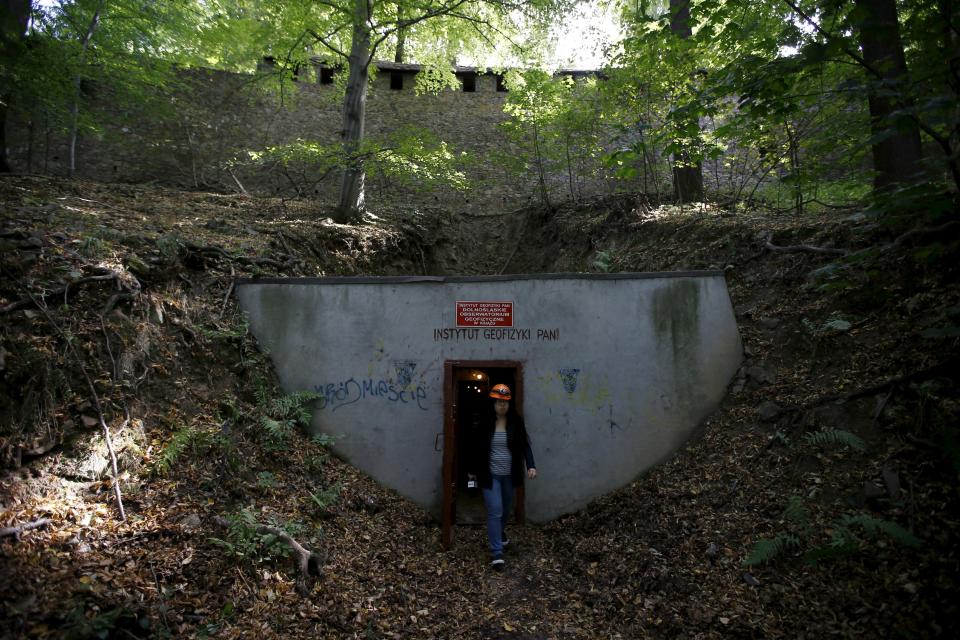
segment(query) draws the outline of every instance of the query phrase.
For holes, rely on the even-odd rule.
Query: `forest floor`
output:
[[[379,211],[371,224],[348,226],[317,218],[307,202],[177,191],[154,187],[11,176],[0,178],[0,528],[46,522],[16,535],[0,530],[0,637],[63,638],[196,637],[516,638],[767,637],[950,637],[960,600],[960,434],[957,378],[960,326],[959,241],[953,226],[937,234],[892,235],[875,218],[851,211],[795,215],[658,206],[641,196],[619,196],[582,204],[485,216],[464,216],[442,211]],[[563,271],[656,271],[710,268],[725,271],[745,347],[745,359],[727,398],[688,447],[632,484],[546,526],[514,526],[506,571],[488,569],[482,529],[460,527],[452,551],[442,551],[438,526],[427,513],[328,453],[326,444],[293,427],[300,407],[278,390],[268,359],[258,351],[231,296],[235,276],[475,274]],[[253,532],[254,523],[274,525],[323,557],[323,575],[301,579],[283,547]],[[120,521],[100,416],[110,428],[127,519]]]

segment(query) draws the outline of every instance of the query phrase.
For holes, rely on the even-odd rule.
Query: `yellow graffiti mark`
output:
[[[535,386],[541,390],[544,401],[550,404],[572,404],[590,408],[592,414],[596,415],[611,402],[612,396],[605,374],[600,382],[594,380],[589,374],[581,373],[578,378],[577,387],[573,393],[567,393],[562,386],[562,380],[558,375],[551,373],[535,377]]]

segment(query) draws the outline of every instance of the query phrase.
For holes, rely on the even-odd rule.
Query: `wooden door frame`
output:
[[[454,370],[469,368],[483,369],[488,368],[505,368],[514,370],[514,387],[512,391],[514,406],[522,417],[523,383],[523,365],[521,361],[505,360],[446,360],[443,365],[444,378],[443,386],[444,415],[442,469],[442,545],[445,550],[450,549],[453,543],[454,519],[454,504],[456,497],[456,489],[454,473],[457,445],[454,412],[457,390]],[[525,518],[525,492],[522,486],[516,489],[515,515],[518,523],[522,523]]]

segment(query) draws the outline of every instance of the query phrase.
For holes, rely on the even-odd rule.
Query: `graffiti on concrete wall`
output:
[[[564,389],[569,395],[576,391],[580,369],[576,368],[560,368],[558,372]]]
[[[396,374],[396,381],[402,388],[406,388],[410,386],[412,382],[413,376],[417,366],[417,362],[413,361],[394,361],[393,364]]]
[[[329,409],[334,412],[345,406],[368,401],[377,401],[414,406],[423,411],[428,410],[424,403],[428,396],[426,388],[420,384],[416,384],[413,378],[417,365],[416,361],[393,361],[396,378],[377,378],[372,376],[358,380],[353,377],[336,382],[314,385],[314,391],[322,396],[317,402],[317,410]]]
[[[538,376],[534,379],[534,384],[540,391],[545,402],[549,404],[577,405],[588,408],[595,416],[606,412],[608,405],[613,399],[611,394],[609,382],[604,374],[598,379],[580,368],[564,367],[553,372]]]

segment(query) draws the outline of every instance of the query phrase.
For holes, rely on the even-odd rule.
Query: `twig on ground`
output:
[[[0,538],[12,536],[17,540],[19,540],[22,533],[32,530],[45,527],[53,521],[48,518],[43,518],[32,522],[17,526],[2,528],[0,528]]]
[[[872,424],[875,428],[880,417],[894,392],[896,388],[896,383],[891,383],[889,390],[879,405],[873,417]]]
[[[14,447],[11,457],[11,466],[15,469],[20,468],[24,462],[41,456],[53,450],[63,442],[59,439],[54,438],[43,444],[29,449],[25,449],[20,445]]]
[[[227,171],[230,176],[233,180],[239,189],[241,195],[245,196],[249,196],[249,194],[242,184],[235,175],[232,170],[228,168]]]
[[[202,246],[189,243],[185,243],[184,246],[188,251],[198,255],[219,256],[233,262],[246,265],[267,266],[271,266],[279,270],[286,269],[294,265],[296,261],[293,256],[281,254],[284,261],[282,262],[269,258],[255,258],[239,255],[232,255],[220,247],[212,246]]]
[[[114,356],[112,351],[110,338],[105,325],[104,315],[100,315],[100,324],[103,336],[104,336],[106,349],[112,365],[112,378],[114,381],[114,388],[115,386],[115,382],[119,376],[119,370],[116,358]]]
[[[895,239],[891,245],[888,245],[889,248],[897,247],[902,245],[909,241],[935,235],[941,234],[956,227],[960,226],[960,221],[953,220],[937,226],[912,229],[902,234]]]
[[[233,266],[231,263],[230,268],[230,274],[231,280],[223,299],[220,311],[218,315],[218,320],[221,320],[224,314],[226,306],[234,287],[235,281],[235,271]]]
[[[169,631],[169,623],[167,619],[166,612],[167,608],[165,595],[153,565],[152,561],[148,559],[149,566],[154,580],[158,596],[159,596],[163,605],[160,609],[162,620],[165,628]]]
[[[301,545],[282,529],[258,523],[255,527],[256,533],[273,535],[290,549],[291,554],[298,571],[297,590],[304,597],[308,595],[317,579],[323,574],[323,569],[326,559],[325,555],[311,551]],[[226,518],[214,516],[213,521],[216,525],[222,528],[229,528],[230,523]]]
[[[847,401],[877,394],[892,388],[900,383],[937,374],[941,372],[949,372],[954,371],[957,365],[956,357],[946,361],[912,372],[891,378],[883,382],[846,393],[839,393],[827,394],[814,399],[797,408],[797,410],[805,410],[831,402],[840,401]]]
[[[83,277],[73,281],[64,286],[39,296],[39,300],[45,300],[50,297],[63,295],[66,302],[71,285],[76,286],[92,282],[96,282],[114,280],[118,280],[119,276],[114,271],[106,274]],[[30,296],[11,303],[0,308],[0,315],[31,305],[37,306],[36,296]]]
[[[764,247],[770,251],[782,253],[807,252],[836,255],[846,255],[850,252],[848,250],[804,244],[787,246],[780,246],[772,244],[772,232],[768,231],[765,235],[764,240]]]
[[[87,384],[93,399],[99,422],[103,430],[105,441],[110,457],[113,474],[113,486],[119,514],[121,521],[126,521],[119,481],[118,469],[109,429],[104,416],[101,402],[91,378],[80,356],[77,352],[72,341],[68,339],[63,330],[49,312],[46,305],[42,300],[38,300],[29,290],[25,289],[29,299],[41,312],[73,355]],[[129,422],[129,416],[127,416],[124,426]],[[115,278],[117,274],[113,274],[110,278]]]

